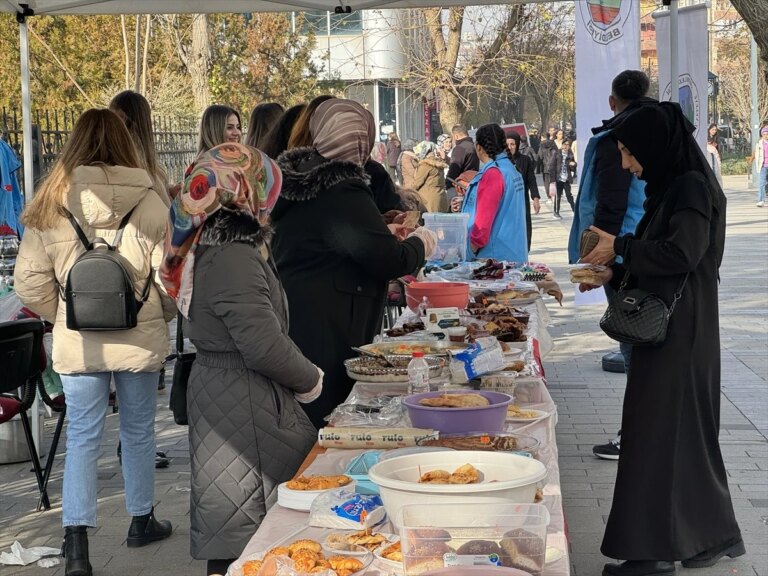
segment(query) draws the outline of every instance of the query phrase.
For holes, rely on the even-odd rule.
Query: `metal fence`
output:
[[[182,179],[184,171],[196,156],[197,140],[197,123],[194,119],[179,117],[153,117],[155,142],[160,162],[168,173],[169,182],[173,183]],[[47,173],[58,157],[79,115],[79,111],[71,110],[33,110],[33,173],[35,182],[39,182]],[[12,147],[23,165],[23,151],[22,118],[19,110],[2,108],[0,116],[0,136]],[[17,174],[23,190],[24,173],[22,168]]]

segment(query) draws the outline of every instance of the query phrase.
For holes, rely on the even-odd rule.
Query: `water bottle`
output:
[[[407,368],[408,378],[408,394],[414,394],[430,391],[429,384],[429,366],[424,356],[424,352],[418,351],[414,351]]]

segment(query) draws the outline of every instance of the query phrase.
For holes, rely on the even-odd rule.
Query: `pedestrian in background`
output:
[[[388,139],[386,144],[387,150],[387,162],[391,177],[394,182],[399,182],[404,185],[401,174],[398,171],[398,161],[400,157],[401,149],[401,142],[396,132],[392,132],[388,135]]]
[[[283,106],[278,103],[273,102],[271,103],[263,103],[255,106],[249,118],[247,135],[245,139],[245,144],[257,148],[261,150],[268,143],[267,136],[269,133],[279,121],[284,112]]]
[[[455,125],[452,129],[452,136],[454,144],[446,177],[446,188],[453,188],[454,182],[458,176],[464,172],[471,170],[476,171],[480,169],[478,155],[472,138],[470,138],[466,129],[463,125]]]
[[[401,186],[407,189],[414,189],[414,183],[416,171],[419,163],[419,156],[413,150],[417,144],[415,140],[409,138],[402,144],[402,151],[398,159],[398,172],[400,176],[400,182]]]
[[[427,212],[441,212],[445,213],[449,211],[449,203],[445,188],[445,170],[446,165],[440,158],[435,155],[437,148],[435,144],[429,141],[423,141],[414,148],[420,159],[414,178],[414,189],[418,193]]]
[[[556,195],[554,199],[554,207],[553,218],[557,219],[561,218],[560,211],[562,196],[564,193],[573,212],[574,209],[574,200],[571,191],[571,187],[576,169],[576,163],[573,155],[570,149],[570,141],[566,140],[562,143],[560,151],[556,153],[555,159],[554,172],[556,179]]]
[[[759,176],[758,187],[758,198],[756,206],[761,207],[765,206],[766,194],[768,191],[768,125],[761,127],[761,138],[757,143],[754,150],[754,158],[755,168],[758,172]]]
[[[511,132],[506,135],[506,142],[508,151],[516,168],[522,177],[525,189],[524,193],[526,222],[527,240],[528,251],[530,251],[532,236],[531,204],[532,204],[536,215],[540,213],[540,196],[534,170],[534,162],[531,157],[521,152],[521,146],[522,138],[517,132]]]

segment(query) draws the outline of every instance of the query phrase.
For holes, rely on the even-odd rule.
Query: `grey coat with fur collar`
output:
[[[270,260],[265,240],[269,234],[251,215],[221,209],[206,223],[195,263],[194,290],[186,333],[198,350],[188,385],[188,404],[192,481],[190,518],[192,557],[199,559],[225,559],[238,557],[277,497],[277,486],[293,476],[314,442],[316,431],[294,398],[294,393],[308,392],[316,385],[319,375],[314,365],[304,357],[288,336],[288,312],[284,293]]]
[[[369,343],[378,331],[382,319],[388,280],[415,272],[424,262],[424,246],[417,237],[400,242],[391,234],[374,202],[363,168],[349,162],[324,159],[309,148],[287,151],[277,160],[283,173],[283,189],[271,217],[275,232],[272,244],[277,266],[289,301],[292,320],[289,334],[305,355],[325,372],[323,393],[317,401],[303,406],[316,426],[323,425],[323,418],[348,397],[353,382],[346,374],[343,362],[354,355],[350,347]]]

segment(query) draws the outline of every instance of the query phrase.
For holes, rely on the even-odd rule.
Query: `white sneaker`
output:
[[[758,201],[756,205],[758,207],[764,207],[764,201]]]

